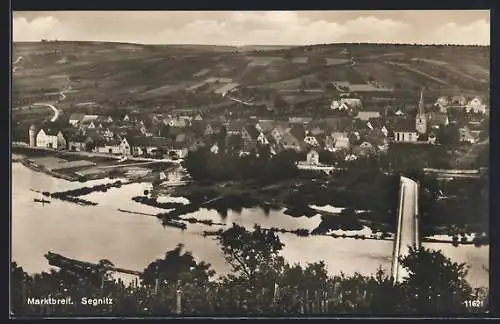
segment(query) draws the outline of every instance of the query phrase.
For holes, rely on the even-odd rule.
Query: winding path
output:
[[[33,106],[43,106],[48,107],[53,110],[54,114],[55,115],[51,118],[51,122],[55,122],[59,117],[60,113],[60,109],[59,109],[52,104],[46,103],[34,103]],[[61,98],[57,101],[60,102],[66,99],[66,97],[65,92],[69,92],[71,90],[71,86],[66,87],[68,88],[61,90],[59,93],[60,97]]]
[[[51,119],[51,122],[55,122],[59,117],[59,111],[54,105],[46,103],[34,103],[33,106],[44,106],[48,107],[54,111],[54,115]]]

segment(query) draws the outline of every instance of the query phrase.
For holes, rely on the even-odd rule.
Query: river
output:
[[[144,190],[151,188],[149,183],[137,183],[111,189],[106,192],[94,192],[81,198],[99,203],[99,206],[82,206],[52,199],[51,204],[40,205],[32,200],[41,196],[29,189],[54,192],[113,181],[108,179],[95,180],[84,184],[55,178],[31,170],[18,163],[12,163],[12,259],[30,273],[47,271],[50,267],[43,255],[50,251],[72,258],[93,262],[103,259],[109,259],[118,267],[141,271],[152,261],[161,257],[179,243],[183,243],[187,251],[191,251],[197,260],[209,262],[219,274],[227,273],[229,269],[213,237],[202,237],[203,231],[217,230],[220,226],[208,226],[200,224],[189,224],[186,231],[168,227],[164,228],[157,218],[119,212],[117,208],[154,214],[164,210],[136,203],[130,199],[143,194]],[[285,245],[282,254],[290,263],[303,263],[324,260],[331,274],[352,274],[356,272],[366,275],[374,274],[380,266],[390,272],[393,245],[392,241],[346,239],[321,236],[299,237],[293,234],[280,234],[280,238]],[[312,230],[320,223],[320,216],[293,218],[280,211],[271,211],[267,216],[259,209],[245,209],[240,213],[230,211],[226,218],[221,218],[216,211],[202,209],[190,215],[199,219],[211,219],[230,227],[233,222],[249,228],[256,224],[266,227],[293,229],[304,228]],[[485,268],[489,268],[489,247],[476,248],[470,245],[454,247],[450,244],[436,243],[426,243],[425,247],[442,250],[444,254],[457,262],[466,262],[471,265],[468,279],[471,285],[488,287],[488,274]],[[161,201],[178,201],[183,199],[162,197]],[[127,276],[121,277],[128,281]]]

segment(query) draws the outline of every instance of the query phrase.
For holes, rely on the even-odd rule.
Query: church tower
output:
[[[427,133],[427,116],[425,112],[424,102],[423,97],[423,88],[420,93],[420,99],[418,105],[418,109],[416,117],[416,130],[419,135]]]

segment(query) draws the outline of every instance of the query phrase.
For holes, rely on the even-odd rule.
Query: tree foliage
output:
[[[296,162],[298,159],[296,152],[292,150],[286,150],[279,153],[275,156],[271,155],[269,147],[265,145],[257,145],[250,155],[245,155],[239,156],[240,149],[236,147],[229,148],[227,153],[213,154],[206,149],[202,149],[195,151],[189,153],[183,162],[185,167],[193,179],[200,181],[252,180],[259,181],[264,183],[277,181],[297,176],[298,172]]]
[[[380,268],[372,277],[359,274],[330,276],[324,262],[309,263],[305,265],[287,263],[280,254],[284,246],[275,232],[256,226],[251,232],[233,223],[233,226],[219,233],[217,238],[223,254],[232,269],[231,273],[221,277],[216,281],[209,280],[214,274],[208,263],[196,262],[190,252],[182,253],[182,244],[166,253],[164,258],[153,261],[146,268],[142,276],[142,286],[133,284],[127,287],[123,282],[108,280],[97,284],[82,273],[77,274],[63,269],[39,274],[29,275],[13,261],[11,266],[12,302],[14,315],[94,315],[133,316],[164,315],[175,313],[177,297],[181,296],[182,314],[333,314],[344,313],[381,315],[394,314],[411,314],[430,315],[471,312],[464,306],[466,300],[480,300],[487,307],[487,291],[481,289],[473,290],[465,279],[467,272],[466,265],[453,262],[439,251],[434,251],[423,248],[410,250],[410,254],[400,260],[409,275],[398,284]],[[113,304],[100,307],[84,307],[78,302],[71,306],[57,305],[44,306],[26,304],[27,296],[63,298],[70,296],[76,301],[82,297],[101,298],[105,296],[113,299]]]
[[[440,251],[434,251],[423,248],[417,249],[411,248],[408,256],[402,258],[401,263],[409,272],[408,278],[400,285],[405,290],[406,302],[408,309],[415,312],[429,314],[442,312],[444,310],[455,312],[465,311],[465,301],[470,300],[473,292],[472,288],[465,279],[468,271],[465,263],[460,264],[452,261],[444,256]]]
[[[197,282],[202,284],[206,284],[210,278],[215,274],[214,270],[210,269],[211,265],[202,261],[198,264],[190,252],[181,253],[183,248],[183,244],[178,244],[176,248],[166,253],[164,258],[156,260],[149,264],[143,273],[142,278],[144,284],[154,286],[157,280],[161,285],[166,284],[176,284],[180,281],[181,283],[188,282]]]

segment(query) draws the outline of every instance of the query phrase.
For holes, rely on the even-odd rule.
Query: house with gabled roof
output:
[[[301,150],[300,140],[296,138],[292,133],[288,132],[287,132],[282,135],[279,145],[285,149],[285,150],[290,149],[297,151],[297,152]]]
[[[310,146],[315,147],[319,147],[320,145],[318,139],[314,136],[310,134],[306,134],[306,135],[303,140],[303,142]]]
[[[245,143],[253,140],[257,140],[261,132],[253,125],[245,125],[242,130],[241,135]]]
[[[246,122],[245,121],[237,120],[231,120],[226,126],[226,133],[228,136],[231,135],[241,135],[246,124]]]
[[[335,151],[335,140],[331,134],[327,134],[324,140],[324,144],[323,148],[328,151],[332,151],[331,152]]]
[[[95,146],[93,151],[100,153],[115,154],[122,154],[122,151],[120,145],[121,141],[116,139],[112,139],[114,140],[100,142]]]
[[[50,128],[46,127],[39,130],[36,136],[36,147],[50,148],[60,150],[66,149],[67,143],[66,139],[63,133],[60,129],[54,128]]]
[[[350,142],[349,137],[347,132],[332,132],[330,135],[334,142],[334,147],[336,150],[349,149],[350,147]]]
[[[319,154],[316,149],[311,149],[307,154],[306,159],[307,163],[311,165],[318,165],[320,164],[319,159]]]
[[[145,155],[155,155],[158,151],[162,150],[164,151],[168,150],[171,145],[171,141],[165,138],[159,137],[151,137],[139,136],[137,137],[127,137],[123,138],[120,144],[120,151],[125,155],[136,155],[140,156]]]
[[[465,106],[467,103],[467,98],[463,95],[455,95],[457,96],[452,96],[450,99],[450,104],[454,105]]]
[[[266,135],[262,132],[259,132],[259,134],[256,139],[258,143],[262,145],[265,145],[269,144],[269,140],[268,140]]]
[[[168,118],[163,120],[163,123],[168,126],[173,127],[177,127],[182,128],[187,127],[191,124],[190,123],[189,119],[178,117],[174,117],[176,118]]]
[[[486,112],[486,105],[482,103],[482,102],[481,98],[477,97],[475,97],[466,104],[465,109],[467,113],[472,111],[472,112],[476,113],[485,114]]]
[[[259,120],[257,124],[256,123],[256,128],[260,130],[262,132],[271,132],[275,126],[275,121],[271,120]]]
[[[381,130],[386,137],[388,136],[388,129],[387,129],[385,121],[381,118],[372,118],[368,120],[366,126],[367,124],[368,129],[373,130]]]
[[[341,104],[347,105],[349,111],[357,110],[361,110],[363,107],[361,99],[357,98],[341,98],[340,101]]]
[[[70,115],[69,119],[69,123],[73,126],[75,126],[82,121],[85,115],[86,114],[80,113],[74,113]]]
[[[440,112],[446,112],[447,108],[450,104],[450,102],[449,98],[445,96],[442,96],[438,98],[434,105],[438,107]]]
[[[347,103],[340,100],[332,100],[330,107],[331,110],[344,111],[350,111],[351,109]]]
[[[270,133],[270,137],[277,143],[279,143],[286,132],[290,131],[291,128],[287,122],[283,122],[279,123],[275,123],[275,125],[272,129]],[[299,126],[298,126],[296,127],[301,127]]]
[[[394,142],[399,143],[415,143],[418,141],[418,137],[417,132],[415,126],[415,121],[409,117],[405,119],[401,119],[396,122],[392,127]]]
[[[441,126],[448,126],[449,124],[449,120],[448,115],[447,113],[435,112],[429,112],[427,115],[428,125],[432,128],[437,129]]]

